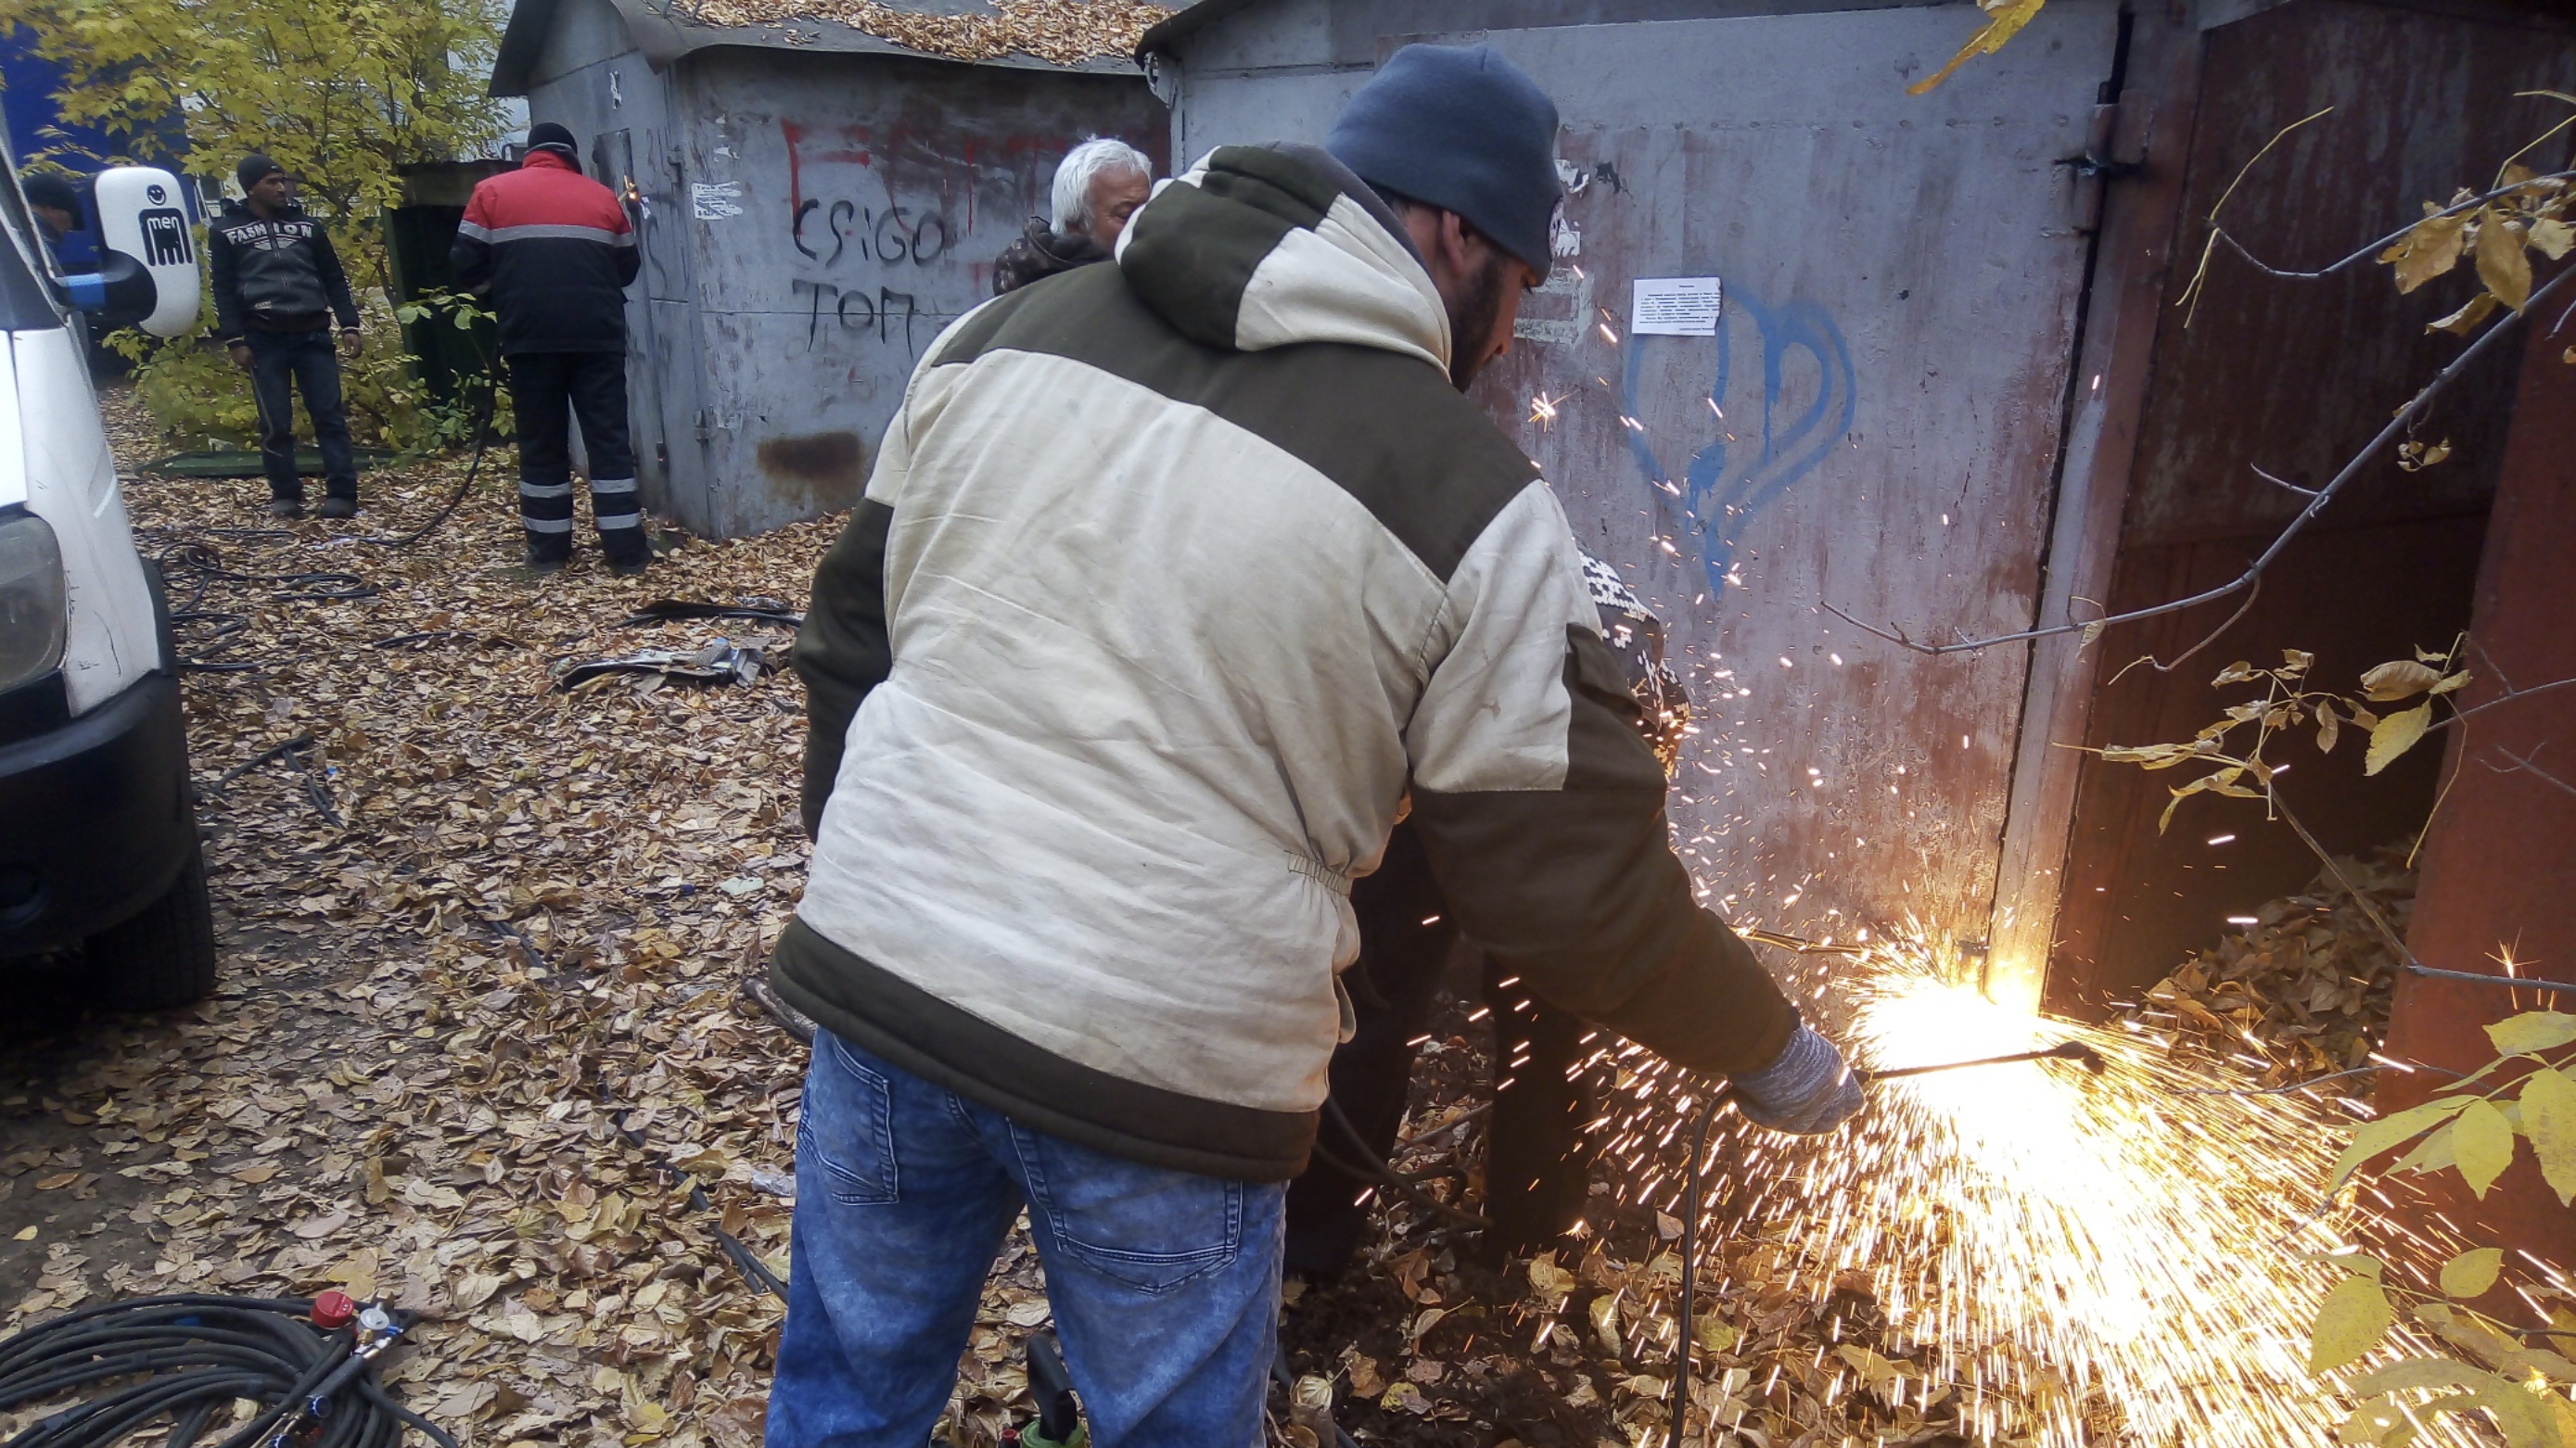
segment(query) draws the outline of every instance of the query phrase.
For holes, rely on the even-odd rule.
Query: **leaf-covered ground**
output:
[[[455,519],[409,550],[350,541],[424,521],[462,472],[461,459],[371,475],[360,520],[272,528],[259,483],[161,480],[132,472],[159,449],[123,396],[108,398],[143,550],[166,559],[184,656],[236,668],[188,675],[188,716],[225,965],[215,998],[154,1019],[86,1014],[77,975],[12,983],[0,1052],[0,1331],[100,1297],[186,1289],[383,1295],[429,1319],[389,1374],[410,1402],[480,1444],[756,1444],[781,1309],[725,1254],[722,1231],[783,1275],[802,1048],[742,995],[800,891],[806,856],[796,817],[803,698],[791,674],[711,689],[612,678],[560,693],[552,671],[569,661],[732,639],[783,663],[784,628],[739,622],[620,625],[649,599],[802,601],[835,519],[727,545],[683,540],[642,579],[611,579],[588,548],[565,575],[522,579],[505,450]],[[1301,1391],[1274,1395],[1276,1442],[1331,1441],[1317,1406],[1363,1441],[1592,1447],[1662,1441],[1679,1223],[1614,1201],[1602,1187],[1586,1231],[1537,1261],[1500,1262],[1414,1206],[1380,1212],[1380,1234],[1339,1282],[1294,1289],[1284,1331]],[[1792,1292],[1778,1243],[1746,1229],[1725,1233],[1705,1260],[1696,1400],[1751,1448],[1962,1441],[1949,1391],[1878,1334],[1865,1291]],[[961,1448],[990,1444],[1028,1414],[1020,1342],[1047,1318],[1034,1254],[1017,1238],[988,1285],[949,1430]],[[1491,1040],[1453,1003],[1418,1080],[1413,1123],[1433,1126],[1483,1098]],[[1479,1153],[1471,1126],[1402,1155],[1402,1169],[1454,1168],[1436,1188],[1472,1204]],[[313,744],[240,768],[272,747],[309,734]],[[2033,1393],[2078,1391],[2035,1370]]]

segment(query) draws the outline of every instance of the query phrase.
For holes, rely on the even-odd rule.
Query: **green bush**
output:
[[[341,358],[343,390],[353,439],[357,444],[416,456],[471,445],[483,379],[468,376],[451,399],[434,398],[415,375],[397,323],[449,324],[470,333],[477,320],[490,316],[473,297],[460,293],[434,293],[390,311],[372,289],[361,293],[362,343],[358,358]],[[181,449],[251,449],[257,446],[258,422],[249,373],[235,366],[217,340],[209,286],[199,335],[164,341],[128,328],[107,336],[102,345],[133,362],[135,392],[173,445]],[[507,436],[511,421],[507,387],[495,388],[493,431]],[[310,425],[298,406],[298,436],[310,437]]]

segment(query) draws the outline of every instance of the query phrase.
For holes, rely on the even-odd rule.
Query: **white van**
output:
[[[82,349],[70,322],[77,311],[101,327],[135,324],[167,337],[197,326],[199,273],[178,181],[156,168],[115,168],[96,179],[101,272],[66,277],[29,214],[14,162],[3,157],[0,190],[0,350],[0,964],[81,951],[85,989],[109,1008],[150,1009],[196,1000],[214,987],[215,955],[203,857],[193,812],[177,664],[159,572],[138,555]]]

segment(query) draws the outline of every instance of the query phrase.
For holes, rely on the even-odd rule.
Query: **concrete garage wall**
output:
[[[1166,117],[1140,77],[1073,75],[874,57],[721,49],[698,52],[675,66],[677,102],[685,115],[685,197],[666,212],[685,233],[685,267],[694,278],[700,389],[687,415],[664,399],[674,458],[694,450],[708,484],[700,516],[679,499],[682,520],[711,536],[742,536],[853,504],[912,369],[942,329],[991,295],[992,262],[1029,216],[1045,211],[1053,168],[1067,149],[1092,134],[1120,135],[1160,160],[1167,147]]]

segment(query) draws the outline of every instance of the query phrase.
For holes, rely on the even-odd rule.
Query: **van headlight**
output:
[[[62,658],[67,627],[66,584],[56,532],[40,517],[21,512],[0,514],[0,693],[52,672]]]

